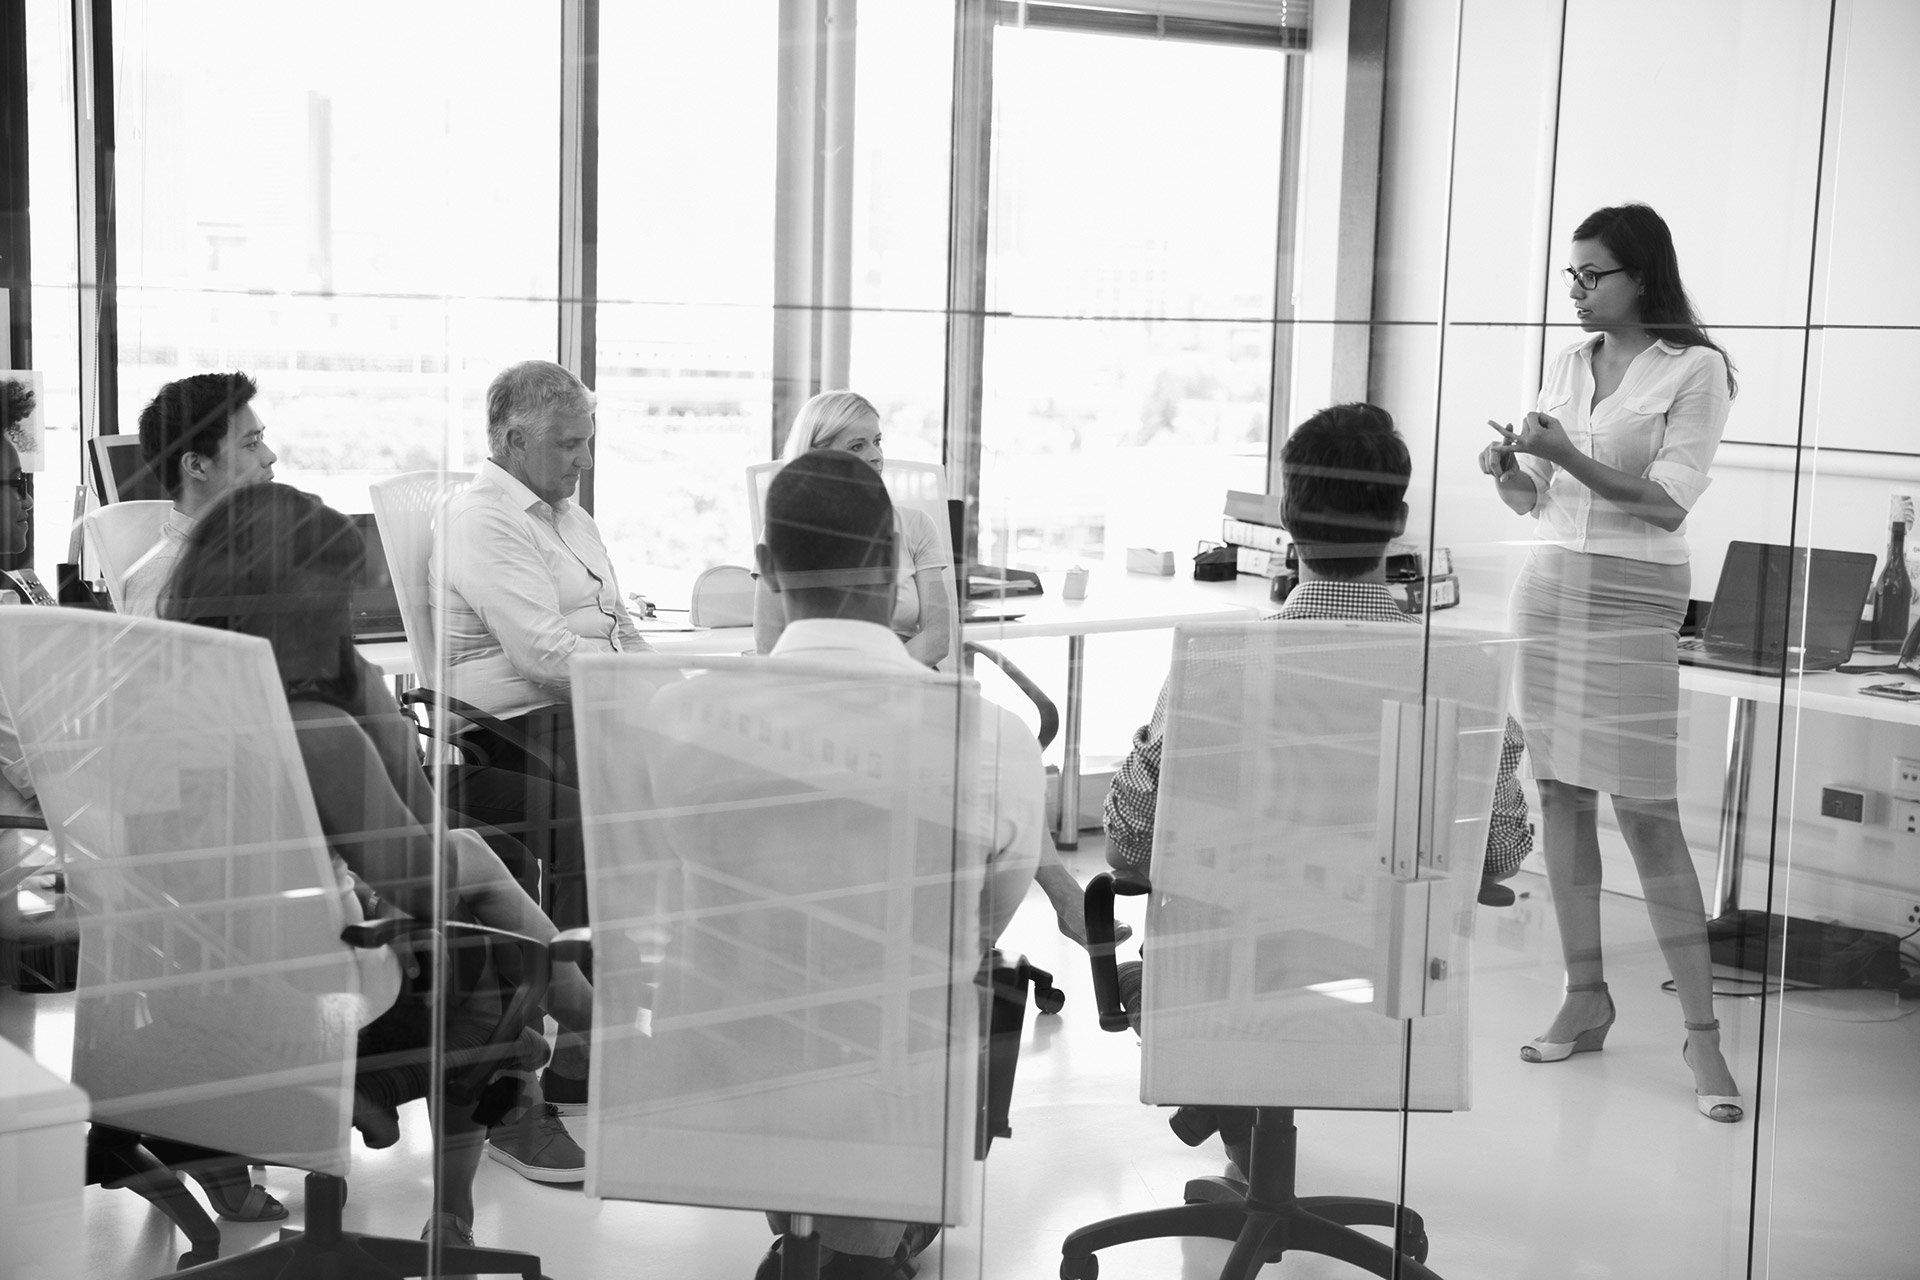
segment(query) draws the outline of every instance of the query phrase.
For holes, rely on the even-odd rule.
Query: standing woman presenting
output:
[[[1540,538],[1516,584],[1512,605],[1515,632],[1524,639],[1519,666],[1520,715],[1542,800],[1546,865],[1565,959],[1568,986],[1560,1011],[1545,1034],[1520,1049],[1524,1061],[1547,1064],[1601,1048],[1616,1012],[1604,978],[1600,921],[1601,864],[1596,825],[1598,793],[1607,792],[1639,875],[1656,938],[1675,982],[1687,1033],[1682,1048],[1701,1114],[1728,1124],[1743,1118],[1737,1086],[1720,1050],[1701,890],[1681,826],[1677,801],[1677,633],[1691,588],[1685,517],[1704,489],[1736,385],[1726,355],[1702,330],[1681,282],[1669,228],[1650,207],[1632,204],[1597,210],[1575,229],[1567,271],[1576,317],[1588,336],[1551,361],[1536,405],[1517,430],[1491,422],[1501,437],[1482,452],[1479,463],[1511,510],[1536,516]]]

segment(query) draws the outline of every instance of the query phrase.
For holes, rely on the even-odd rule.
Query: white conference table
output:
[[[1241,620],[1268,610],[1268,579],[1248,577],[1222,582],[1195,582],[1188,573],[1165,577],[1130,574],[1114,567],[1091,570],[1085,599],[1067,600],[1060,595],[1064,574],[1042,573],[1042,594],[1009,597],[1003,602],[976,602],[975,611],[1020,615],[1008,621],[968,621],[962,627],[963,642],[990,644],[1013,640],[1059,637],[1068,641],[1067,687],[1061,705],[1062,754],[1059,813],[1053,833],[1059,848],[1077,848],[1084,685],[1084,651],[1088,635],[1170,629],[1182,623]],[[714,654],[749,652],[754,648],[751,627],[698,629],[657,624],[642,629],[650,646],[663,653]],[[416,676],[411,653],[404,641],[360,645],[360,653],[391,678],[407,679]]]
[[[1062,703],[1060,804],[1054,834],[1059,848],[1077,848],[1086,638],[1097,634],[1174,628],[1181,623],[1241,620],[1270,610],[1267,579],[1246,576],[1218,583],[1194,582],[1188,573],[1167,577],[1129,574],[1115,567],[1092,570],[1085,599],[1072,601],[1061,598],[1062,573],[1041,574],[1044,590],[1041,595],[1007,598],[1004,611],[1022,615],[1008,622],[967,622],[963,626],[964,641],[989,644],[1012,640],[1063,637],[1068,643],[1067,685]],[[1681,664],[1681,688],[1731,699],[1716,859],[1715,915],[1737,906],[1747,827],[1747,803],[1760,707],[1783,706],[1787,715],[1828,714],[1920,728],[1920,706],[1861,694],[1861,686],[1900,678],[1893,674],[1817,673],[1785,679]],[[658,651],[694,654],[737,653],[753,650],[752,628],[669,628],[647,629],[647,639]],[[1434,615],[1437,627],[1504,630],[1506,590],[1500,585],[1466,583],[1463,606]],[[414,677],[414,665],[406,643],[361,645],[361,653],[391,677]]]

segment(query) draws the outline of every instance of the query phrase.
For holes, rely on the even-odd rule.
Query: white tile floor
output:
[[[1522,873],[1517,907],[1483,914],[1476,949],[1474,1109],[1449,1115],[1301,1113],[1300,1191],[1394,1196],[1405,1152],[1406,1200],[1427,1216],[1433,1268],[1445,1277],[1632,1277],[1638,1280],[1726,1277],[1910,1278],[1920,1273],[1920,1022],[1888,995],[1860,992],[1795,995],[1768,1005],[1732,998],[1719,1001],[1726,1042],[1751,1110],[1746,1124],[1720,1126],[1694,1114],[1679,1053],[1680,1019],[1638,900],[1608,895],[1605,908],[1610,978],[1621,1015],[1604,1052],[1545,1067],[1521,1063],[1516,1047],[1548,1024],[1559,994],[1558,948],[1542,879]],[[1030,1024],[1014,1098],[1013,1139],[998,1142],[984,1172],[984,1212],[972,1227],[950,1231],[928,1256],[924,1280],[1054,1276],[1066,1231],[1112,1213],[1178,1203],[1187,1178],[1220,1170],[1219,1145],[1186,1149],[1166,1129],[1164,1112],[1138,1104],[1136,1041],[1097,1030],[1084,964],[1057,933],[1037,892],[1002,941],[1054,970],[1069,995],[1067,1013]],[[578,1190],[535,1186],[488,1162],[477,1185],[479,1241],[537,1252],[550,1276],[746,1280],[770,1239],[758,1214],[587,1200]],[[405,1139],[387,1152],[356,1151],[347,1218],[353,1228],[414,1236],[428,1209],[425,1109],[411,1106]],[[166,1272],[184,1243],[134,1194],[88,1189],[85,1249],[88,1280],[133,1280]],[[1216,1276],[1228,1246],[1212,1241],[1152,1241],[1102,1254],[1102,1280]],[[0,1031],[64,1072],[70,1017],[61,999],[0,994]],[[1293,1255],[1266,1273],[1308,1280],[1361,1273],[1325,1259]],[[300,1220],[299,1175],[276,1167],[265,1180]],[[274,1227],[223,1225],[227,1254],[269,1238]],[[1080,871],[1100,866],[1100,842],[1090,837],[1075,860]],[[1765,1042],[1765,1088],[1755,1087]]]

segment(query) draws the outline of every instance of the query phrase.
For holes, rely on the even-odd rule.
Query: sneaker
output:
[[[1515,892],[1506,885],[1490,879],[1482,879],[1477,898],[1478,904],[1493,907],[1510,907],[1515,901]]]
[[[519,1118],[492,1127],[485,1149],[489,1157],[508,1166],[529,1180],[548,1184],[575,1184],[584,1181],[585,1163],[584,1152],[568,1133],[554,1105],[545,1103],[525,1110]]]
[[[577,1078],[559,1075],[549,1067],[540,1074],[539,1082],[543,1098],[562,1116],[584,1115],[587,1110],[587,1081],[585,1077]]]

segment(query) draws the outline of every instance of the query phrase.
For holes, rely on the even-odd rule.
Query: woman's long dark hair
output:
[[[1738,394],[1733,365],[1725,350],[1707,335],[1681,281],[1675,248],[1668,225],[1651,207],[1639,202],[1602,208],[1589,215],[1574,231],[1573,240],[1598,240],[1642,287],[1641,322],[1656,338],[1684,347],[1706,346],[1720,354],[1726,366],[1729,395]]]
[[[199,519],[164,591],[159,610],[162,617],[266,638],[273,646],[289,695],[317,696],[329,702],[350,703],[358,693],[358,664],[350,660],[351,636],[342,627],[343,657],[336,673],[289,669],[295,653],[311,650],[288,642],[332,621],[338,626],[365,558],[364,541],[350,520],[312,495],[276,482],[238,488],[223,497]]]

